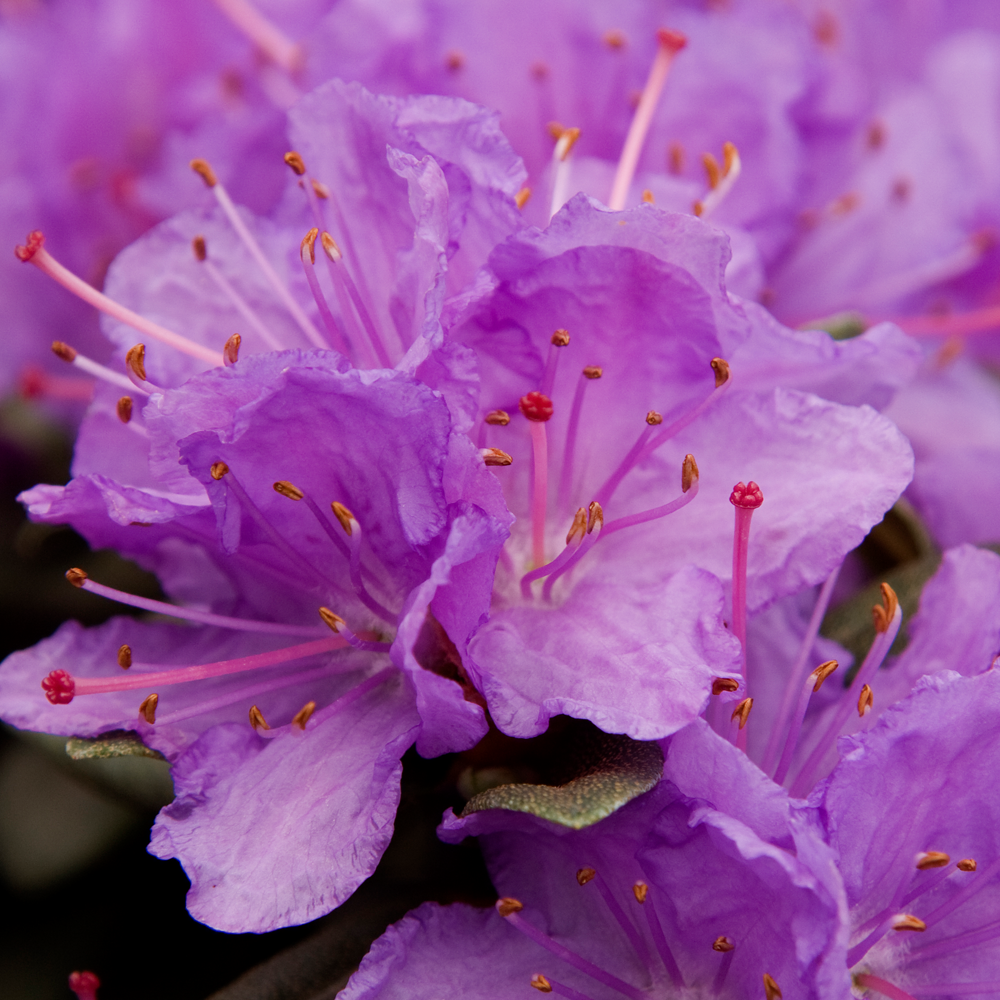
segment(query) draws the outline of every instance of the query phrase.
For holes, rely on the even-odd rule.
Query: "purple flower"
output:
[[[476,291],[445,308],[448,339],[474,349],[483,381],[476,431],[482,446],[512,457],[512,467],[498,470],[510,509],[519,517],[500,572],[492,619],[476,632],[470,646],[472,675],[500,729],[517,736],[535,735],[559,712],[589,718],[603,728],[645,740],[668,735],[704,710],[714,679],[737,670],[738,649],[720,621],[725,605],[720,581],[732,581],[731,489],[752,478],[765,492],[750,546],[746,603],[751,613],[826,576],[894,500],[910,476],[910,448],[890,423],[869,408],[832,403],[797,387],[881,402],[891,392],[885,372],[912,367],[912,352],[899,334],[885,328],[839,352],[825,335],[797,335],[727,294],[722,280],[728,257],[725,235],[692,218],[665,213],[651,206],[614,214],[578,195],[543,233],[530,229],[497,248]]]
[[[847,958],[856,986],[872,994],[900,1000],[924,996],[999,996],[1000,933],[996,922],[1000,904],[1000,844],[994,774],[1000,762],[996,720],[1000,706],[1000,677],[992,670],[970,678],[947,672],[922,680],[908,699],[887,711],[872,730],[841,742],[841,761],[812,799],[823,819],[844,880],[851,917],[851,944]]]
[[[435,997],[446,991],[472,997],[521,994],[527,986],[566,997],[647,997],[679,994],[843,997],[848,989],[843,944],[843,891],[829,851],[815,826],[737,750],[700,724],[675,736],[667,749],[667,775],[657,788],[586,831],[570,831],[522,814],[494,810],[459,820],[447,814],[440,833],[449,842],[477,833],[501,899],[494,910],[424,905],[380,937],[348,985],[345,998]]]

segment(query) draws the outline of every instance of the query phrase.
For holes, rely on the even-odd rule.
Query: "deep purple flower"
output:
[[[705,709],[713,679],[736,670],[738,649],[720,623],[724,598],[718,581],[732,581],[733,552],[731,492],[735,483],[755,480],[767,498],[752,528],[746,602],[751,613],[826,576],[891,504],[910,477],[910,449],[892,426],[870,408],[831,403],[798,387],[845,396],[850,403],[886,400],[892,380],[912,365],[912,351],[899,334],[887,328],[836,349],[825,334],[796,334],[777,325],[765,312],[729,297],[722,282],[728,256],[725,235],[693,218],[665,213],[651,206],[614,214],[578,195],[543,233],[530,229],[497,248],[475,292],[446,308],[448,340],[475,350],[483,385],[476,428],[481,446],[512,457],[513,466],[496,470],[518,521],[502,566],[492,618],[476,632],[470,647],[473,676],[501,729],[519,737],[537,734],[559,712],[589,718],[603,728],[645,740],[668,735]]]
[[[457,819],[447,814],[440,833],[449,842],[477,833],[500,896],[496,911],[425,904],[379,938],[346,989],[346,998],[436,997],[448,992],[476,998],[524,994],[528,985],[560,996],[598,998],[688,995],[818,997],[844,997],[848,991],[842,935],[843,892],[830,853],[814,825],[738,751],[703,725],[695,725],[674,737],[667,749],[667,773],[659,787],[585,831],[569,831],[533,817],[496,810]]]
[[[927,996],[1000,996],[1000,928],[996,922],[1000,906],[1000,824],[994,776],[1000,761],[997,720],[1000,709],[1000,676],[992,670],[970,678],[947,672],[922,680],[908,699],[887,711],[872,730],[842,742],[840,763],[813,798],[825,825],[843,877],[851,913],[851,944],[847,958],[857,987],[896,1000]]]

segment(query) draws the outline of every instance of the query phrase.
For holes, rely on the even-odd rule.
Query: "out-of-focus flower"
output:
[[[522,814],[493,811],[458,819],[446,814],[440,833],[449,842],[477,833],[501,899],[493,910],[425,905],[388,930],[375,944],[344,992],[347,998],[436,997],[447,991],[478,998],[521,993],[528,986],[568,998],[625,996],[637,1000],[664,995],[842,997],[848,993],[843,940],[843,888],[817,826],[730,745],[701,724],[678,733],[667,747],[667,772],[660,786],[587,831],[570,831]]]

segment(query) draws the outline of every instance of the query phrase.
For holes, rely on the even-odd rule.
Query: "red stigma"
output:
[[[687,43],[687,38],[683,33],[671,29],[661,28],[657,30],[657,39],[658,43],[666,48],[670,49],[674,52],[678,52],[686,47]]]
[[[25,245],[19,245],[15,247],[15,255],[21,262],[27,262],[31,260],[44,243],[44,234],[39,229],[29,234]]]
[[[69,989],[78,995],[79,1000],[96,997],[96,991],[100,986],[100,979],[91,971],[75,971],[69,974]]]
[[[729,499],[734,506],[740,508],[754,510],[763,503],[763,495],[759,486],[751,480],[747,485],[740,481],[734,488]]]
[[[519,408],[521,412],[527,419],[537,422],[546,422],[553,416],[553,403],[549,397],[538,391],[533,391],[528,393],[519,400]]]
[[[44,395],[46,384],[45,374],[39,367],[31,365],[24,368],[18,378],[18,390],[22,397],[28,399],[34,399]]]
[[[73,678],[66,670],[58,669],[53,671],[41,681],[41,685],[49,702],[53,704],[69,704],[75,696],[75,683]]]

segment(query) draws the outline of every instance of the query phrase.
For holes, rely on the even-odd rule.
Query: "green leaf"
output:
[[[72,737],[67,740],[66,752],[73,760],[135,756],[166,760],[161,753],[145,746],[133,731],[117,730],[102,735],[94,739]]]
[[[655,787],[662,774],[664,758],[658,743],[635,741],[626,736],[605,734],[589,726],[576,746],[568,779],[558,784],[511,783],[499,785],[473,795],[462,811],[463,816],[488,809],[505,809],[528,813],[574,829],[582,829],[608,816],[639,795]]]

